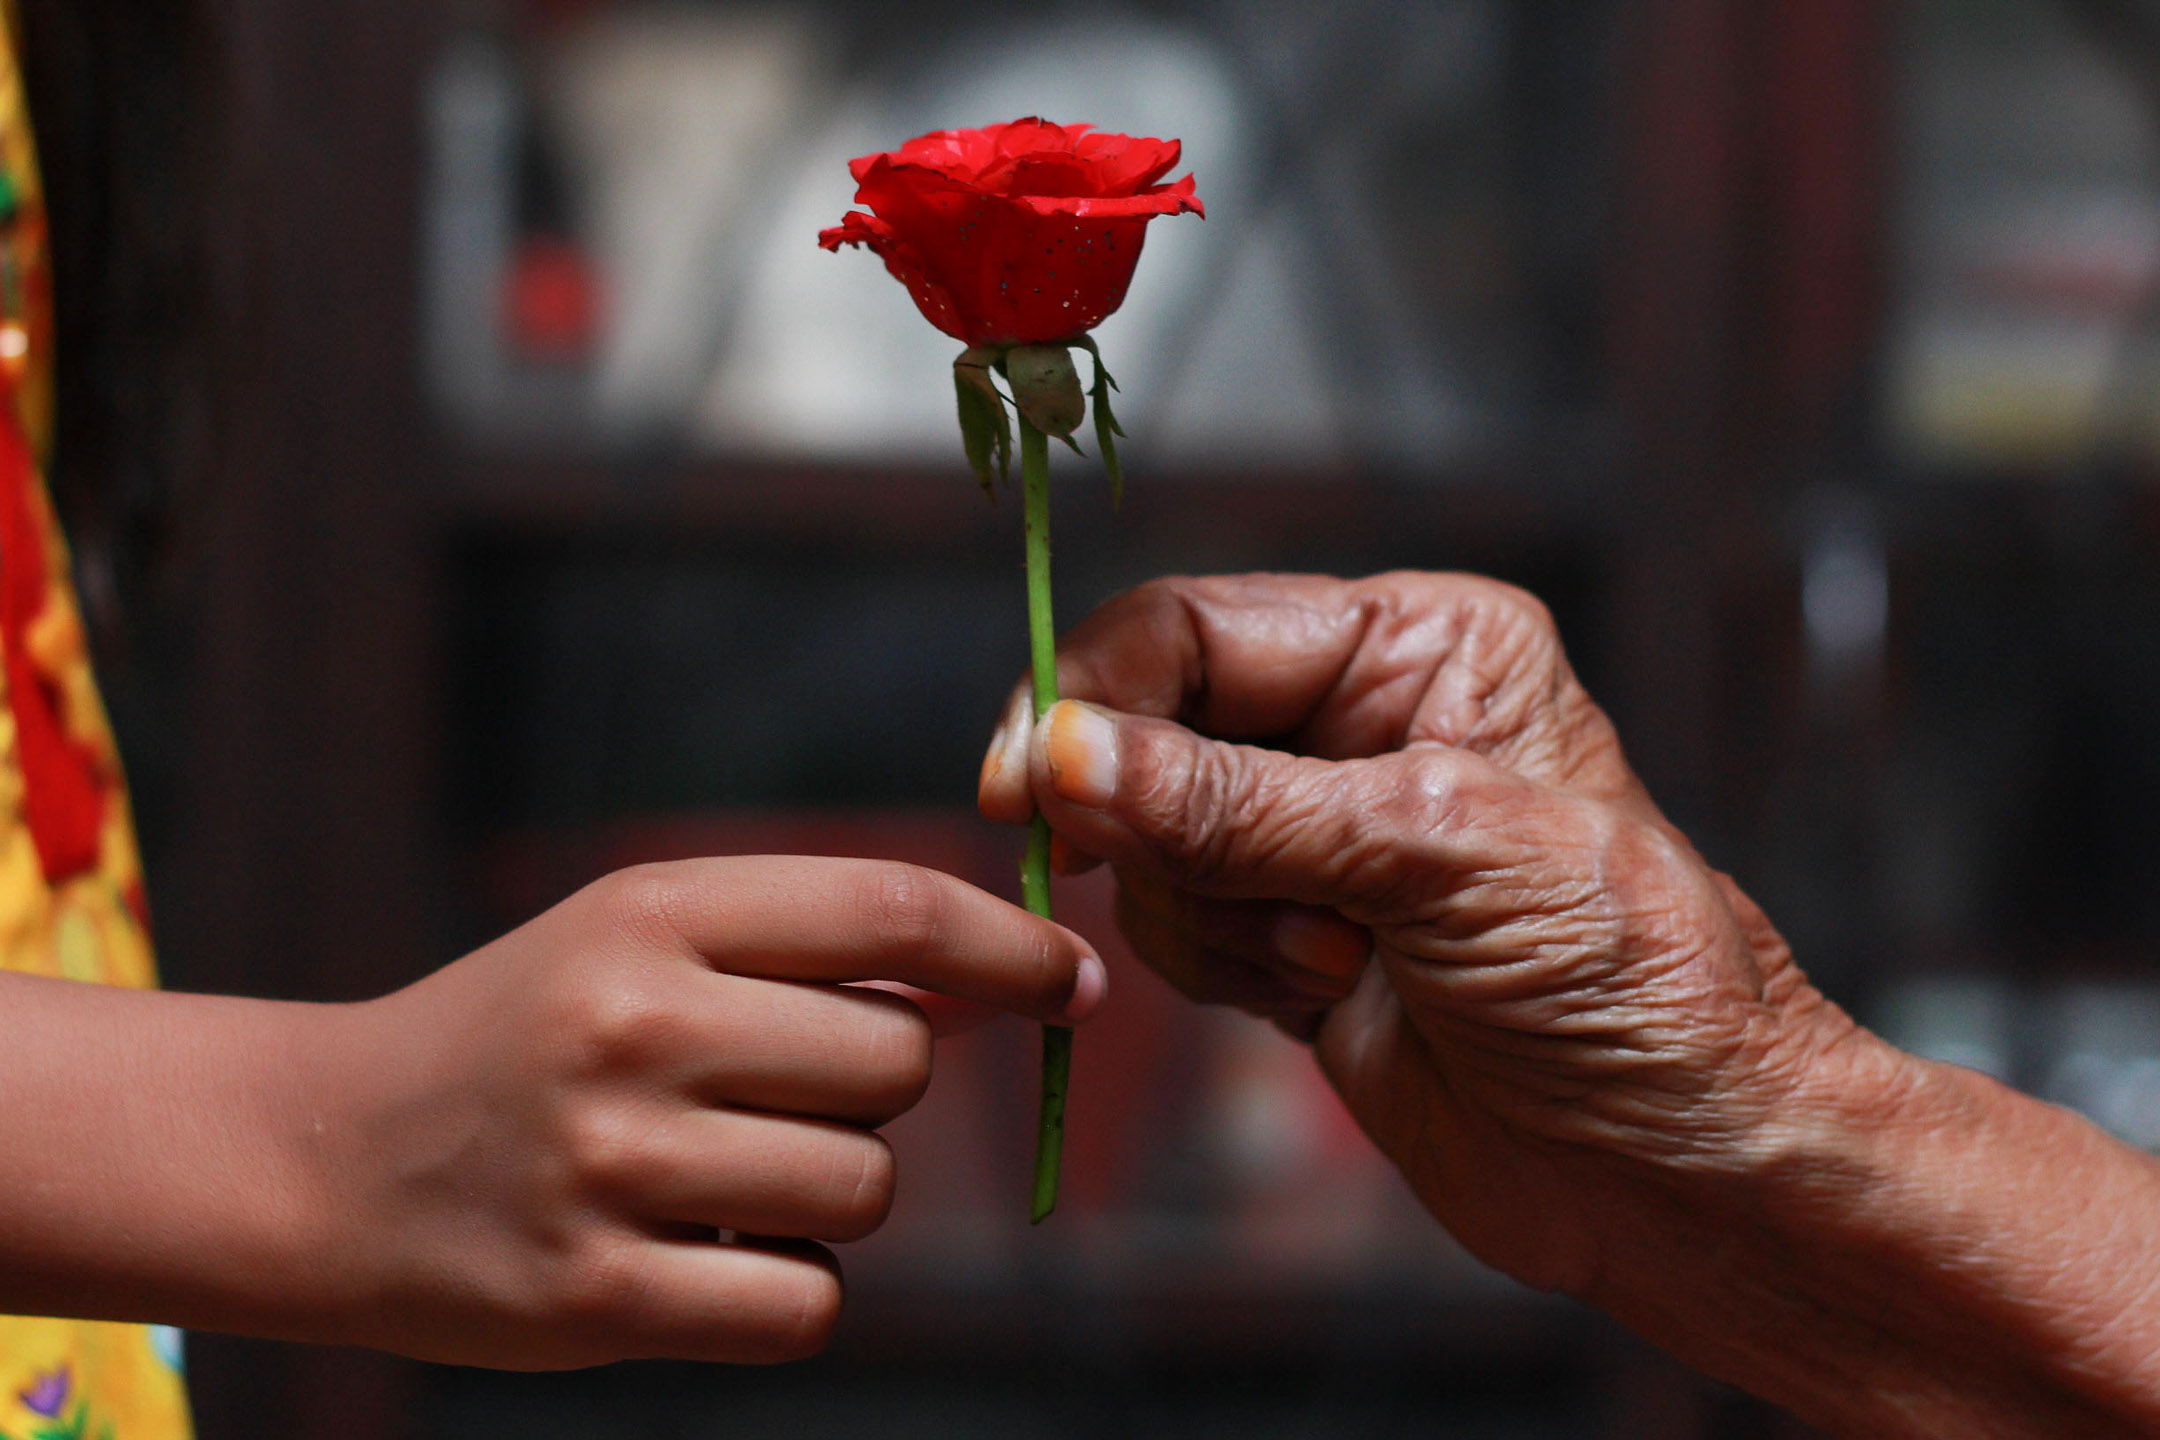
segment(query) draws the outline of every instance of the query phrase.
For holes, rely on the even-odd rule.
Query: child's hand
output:
[[[518,1368],[567,1367],[641,1356],[772,1362],[816,1353],[837,1317],[842,1289],[833,1257],[815,1242],[860,1239],[884,1221],[894,1193],[894,1155],[874,1129],[916,1104],[931,1077],[931,1027],[921,1008],[898,995],[843,983],[881,978],[1063,1024],[1087,1017],[1105,993],[1102,963],[1079,937],[948,877],[908,865],[760,856],[643,867],[605,878],[501,940],[397,994],[344,1012],[310,1071],[321,1154],[320,1338],[374,1345],[434,1360]]]

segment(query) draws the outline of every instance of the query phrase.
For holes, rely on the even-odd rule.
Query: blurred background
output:
[[[980,744],[1024,655],[1017,505],[985,505],[961,464],[940,337],[869,257],[815,250],[851,196],[844,160],[924,130],[1033,113],[1184,139],[1210,218],[1155,225],[1130,303],[1101,332],[1131,432],[1129,500],[1115,516],[1088,466],[1067,466],[1057,515],[1062,615],[1164,570],[1474,568],[1543,595],[1659,799],[1767,907],[1825,988],[1902,1044],[1989,1071],[2160,1147],[2160,5],[2144,0],[1180,0],[1094,5],[213,0],[23,0],[58,243],[64,417],[57,476],[140,809],[168,979],[186,987],[336,1000],[380,993],[436,966],[621,862],[690,853],[801,850],[916,858],[1009,893],[1017,848],[969,809]],[[1184,1008],[1120,954],[1110,1012],[1081,1039],[1066,1204],[1041,1231],[1023,1225],[1034,1038],[1010,1024],[948,1047],[929,1103],[895,1127],[904,1190],[889,1231],[848,1251],[852,1309],[830,1358],[774,1373],[641,1365],[555,1378],[495,1376],[205,1336],[190,1343],[204,1437],[1141,1436],[1757,1437],[1804,1433],[1762,1407],[1692,1378],[1587,1312],[1485,1273],[1421,1218],[1292,1046],[1261,1025]],[[1099,882],[1061,897],[1081,928],[1115,946]]]

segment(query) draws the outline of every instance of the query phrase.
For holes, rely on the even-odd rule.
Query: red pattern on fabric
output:
[[[16,723],[18,754],[25,787],[25,817],[47,884],[56,884],[95,866],[99,858],[106,800],[96,753],[64,733],[58,689],[36,666],[28,646],[29,631],[50,600],[50,577],[43,535],[34,506],[35,465],[10,403],[0,406],[0,464],[0,648],[4,648],[8,703]]]

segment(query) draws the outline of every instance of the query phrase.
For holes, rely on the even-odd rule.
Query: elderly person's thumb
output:
[[[1028,789],[1056,831],[1077,849],[1207,896],[1276,899],[1334,908],[1365,925],[1400,920],[1411,873],[1450,869],[1455,835],[1476,790],[1495,781],[1516,784],[1505,772],[1461,751],[1433,745],[1364,760],[1332,761],[1212,740],[1177,724],[1067,700],[1050,710],[1024,737]],[[1016,770],[1020,745],[1012,745],[1005,764]]]

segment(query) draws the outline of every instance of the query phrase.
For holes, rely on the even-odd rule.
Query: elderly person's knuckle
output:
[[[1362,783],[1344,797],[1344,808],[1362,812],[1364,823],[1360,828],[1371,844],[1395,853],[1424,846],[1436,836],[1459,827],[1474,799],[1472,768],[1466,756],[1454,750],[1434,748],[1405,753],[1397,762],[1364,772]]]
[[[1564,648],[1556,622],[1548,606],[1535,595],[1503,583],[1479,578],[1465,595],[1468,612],[1476,618],[1466,649],[1466,657],[1487,672],[1497,691],[1489,703],[1508,709],[1505,696],[1513,693],[1519,706],[1550,702],[1569,676],[1564,663]],[[1534,717],[1526,712],[1513,716],[1517,724],[1527,724]]]
[[[1204,886],[1222,876],[1239,842],[1239,832],[1257,818],[1252,812],[1255,784],[1252,761],[1241,747],[1199,743],[1157,748],[1144,772],[1136,808],[1168,869],[1188,883]]]
[[[1096,638],[1111,634],[1127,634],[1162,639],[1175,634],[1186,626],[1194,605],[1196,582],[1186,575],[1153,578],[1116,595],[1099,607],[1081,626],[1082,636]]]
[[[1557,626],[1549,606],[1535,594],[1509,583],[1483,576],[1460,575],[1450,577],[1456,595],[1470,602],[1493,619],[1517,626],[1530,633],[1548,636],[1557,635]]]
[[[1330,886],[1392,904],[1415,898],[1400,892],[1423,890],[1426,883],[1425,867],[1435,834],[1446,827],[1446,808],[1452,793],[1435,767],[1415,764],[1393,766],[1351,778],[1340,787],[1327,811],[1333,823],[1310,839]]]
[[[1707,873],[1666,832],[1609,804],[1585,800],[1576,807],[1576,824],[1581,844],[1596,857],[1599,888],[1617,900],[1633,902],[1624,908],[1663,911],[1708,883]]]
[[[1735,981],[1750,998],[1760,998],[1762,974],[1744,932],[1700,863],[1653,831],[1643,842],[1653,854],[1643,864],[1631,889],[1615,890],[1615,900],[1628,949],[1641,961],[1660,960],[1668,971],[1688,973],[1692,984],[1721,988]]]
[[[1572,913],[1601,925],[1617,926],[1626,909],[1621,899],[1634,892],[1645,877],[1660,870],[1666,860],[1654,831],[1609,804],[1594,800],[1574,800],[1567,805],[1553,843],[1543,852],[1552,857],[1547,868],[1570,882],[1566,887]]]
[[[1408,754],[1401,769],[1401,783],[1395,795],[1401,815],[1422,824],[1451,817],[1461,807],[1475,777],[1475,764],[1465,752],[1448,748],[1430,747]]]
[[[1194,582],[1190,577],[1172,575],[1152,578],[1122,593],[1112,604],[1142,617],[1182,610],[1193,590]]]
[[[1518,935],[1548,935],[1555,950],[1570,957],[1569,974],[1610,996],[1627,995],[1640,1000],[1664,991],[1665,977],[1704,953],[1716,925],[1703,902],[1715,893],[1702,867],[1660,830],[1617,805],[1591,799],[1559,797],[1523,831],[1524,859],[1512,883],[1523,919],[1516,927]]]

